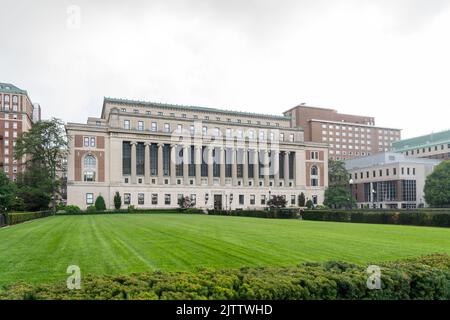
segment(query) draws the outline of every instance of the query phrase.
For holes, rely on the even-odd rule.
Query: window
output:
[[[296,195],[291,195],[291,205],[295,205],[296,203]]]
[[[220,134],[220,129],[218,128],[214,128],[214,136],[217,136],[217,138]]]
[[[94,202],[94,197],[93,193],[86,193],[86,204],[88,205],[92,205]]]
[[[231,138],[232,136],[232,132],[231,128],[227,128],[226,131],[226,137]]]
[[[280,141],[284,141],[284,133],[280,133],[279,135],[279,139]]]
[[[165,194],[165,205],[170,205],[171,203],[171,195],[169,194]]]
[[[126,109],[125,108],[121,108],[121,112],[126,112]]]
[[[130,128],[130,120],[124,120],[124,128],[125,130],[129,130]]]
[[[124,205],[130,205],[131,203],[131,194],[129,193],[124,193]]]
[[[261,205],[265,205],[266,203],[266,196],[265,195],[261,195],[261,197],[260,201]]]
[[[265,138],[265,136],[264,131],[260,131],[259,134],[259,140],[263,141]]]
[[[317,166],[312,166],[311,169],[311,186],[318,186],[318,170]]]
[[[253,194],[251,195],[250,196],[250,205],[255,205],[255,195]]]
[[[320,159],[319,158],[319,153],[316,151],[312,151],[311,154],[311,159],[316,160]]]
[[[95,137],[90,137],[90,147],[95,147],[96,143],[95,142]]]
[[[195,134],[195,129],[194,125],[190,125],[190,134],[193,135]]]
[[[208,131],[207,126],[203,126],[202,129],[202,135],[205,136],[207,135]]]
[[[245,196],[241,194],[240,196],[239,194],[239,205],[244,205]]]
[[[91,182],[95,181],[96,167],[96,159],[95,157],[91,155],[87,155],[84,160],[84,181],[89,182]]]
[[[158,117],[159,116],[163,116],[163,112],[157,112]]]
[[[181,124],[177,124],[177,132],[180,133],[182,132],[182,125]]]
[[[133,112],[137,114],[138,112],[139,114],[139,110],[138,109],[134,109]]]
[[[84,137],[84,147],[89,147],[90,142],[89,141],[89,137]]]
[[[157,123],[156,122],[152,122],[151,125],[151,131],[155,131],[153,132],[157,131]]]
[[[294,134],[290,134],[289,140],[290,142],[294,142]]]
[[[196,194],[190,194],[190,200],[193,206],[197,205],[196,204]]]
[[[13,129],[17,129],[17,122],[13,122]]]
[[[13,131],[13,137],[16,138],[17,136],[17,131]]]
[[[144,205],[144,193],[138,193],[138,205]]]
[[[164,126],[164,132],[170,132],[170,124],[169,123],[165,123]]]
[[[144,131],[144,122],[142,121],[138,121],[138,130],[140,131]]]
[[[249,140],[250,139],[254,139],[254,131],[252,130],[251,129],[248,133]]]
[[[158,194],[153,193],[151,196],[151,199],[152,205],[157,205],[158,203]]]

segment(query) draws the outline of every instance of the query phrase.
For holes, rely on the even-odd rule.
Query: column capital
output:
[[[144,144],[146,147],[149,146],[147,147],[151,146],[151,142],[145,142]]]
[[[137,144],[137,142],[136,141],[132,141],[130,142],[131,146],[136,146]]]
[[[158,147],[162,148],[164,145],[164,143],[158,143]]]

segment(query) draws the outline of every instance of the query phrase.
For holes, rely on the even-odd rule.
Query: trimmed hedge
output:
[[[37,212],[25,212],[9,213],[7,216],[7,224],[9,225],[13,225],[27,221],[50,216],[53,213],[50,211],[39,211]]]
[[[332,300],[339,299],[351,300],[372,299],[446,299],[450,299],[450,256],[437,254],[419,258],[379,264],[381,271],[381,290],[372,290],[367,287],[368,274],[367,267],[341,262],[332,261],[325,263],[306,263],[291,267],[276,267],[211,270],[204,269],[196,272],[159,272],[159,271],[121,276],[87,276],[82,278],[82,288],[78,290],[67,290],[65,279],[56,284],[47,284],[35,285],[20,283],[0,288],[0,299],[85,299],[89,300],[100,299],[104,300],[117,299],[154,299],[171,300],[192,299],[229,300],[233,299],[252,300],[260,300],[264,299],[275,300],[320,299]]]
[[[223,210],[208,210],[208,215],[219,215],[230,216],[251,217],[264,218],[291,219],[295,219],[299,217],[298,209],[277,209],[275,210],[233,210],[229,211]]]
[[[307,220],[323,221],[346,222],[361,223],[384,224],[412,225],[419,226],[450,227],[450,210],[445,211],[435,210],[422,210],[412,211],[388,210],[384,211],[354,210],[308,210],[301,213],[302,219]]]

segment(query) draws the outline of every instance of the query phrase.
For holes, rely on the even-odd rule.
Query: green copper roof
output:
[[[207,112],[225,114],[240,116],[258,117],[268,119],[286,120],[290,120],[290,117],[286,116],[278,115],[272,115],[255,113],[235,111],[220,109],[203,107],[193,106],[189,106],[173,104],[150,102],[133,100],[121,99],[105,97],[103,102],[132,105],[151,106],[164,108],[190,111]]]
[[[392,145],[394,151],[401,151],[413,149],[441,144],[450,142],[450,130],[440,132],[408,139],[395,142]]]
[[[11,84],[5,83],[0,83],[0,92],[7,93],[25,94],[27,94],[27,90],[23,90]]]

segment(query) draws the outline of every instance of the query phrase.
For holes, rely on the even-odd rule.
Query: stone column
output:
[[[243,148],[243,183],[244,187],[248,187],[248,150],[245,148]]]
[[[270,175],[269,164],[270,163],[269,158],[269,152],[268,150],[264,150],[263,152],[264,156],[263,158],[264,166],[263,170],[264,180],[264,185],[265,187],[269,187],[269,179]]]
[[[135,142],[131,142],[131,183],[134,184],[136,183],[136,147],[137,143]]]
[[[145,153],[144,157],[145,165],[144,169],[145,177],[145,183],[148,184],[150,183],[150,147],[151,143],[147,142],[145,144]]]
[[[189,158],[190,145],[184,145],[183,148],[183,177],[184,183],[185,185],[189,185],[189,164],[190,156]]]
[[[199,186],[201,185],[201,173],[202,155],[202,146],[195,146],[195,173],[196,185]]]
[[[259,157],[258,150],[256,149],[253,150],[254,154],[254,165],[253,169],[254,173],[254,185],[255,187],[259,187]]]
[[[208,185],[211,186],[213,185],[213,157],[212,155],[213,151],[213,147],[209,146],[207,148],[207,156],[208,174]]]
[[[159,143],[158,146],[158,161],[157,166],[158,180],[158,184],[162,185],[163,183],[164,185],[163,164],[163,149],[164,145],[163,143]]]
[[[274,154],[273,161],[274,161],[273,165],[274,171],[274,181],[275,187],[279,187],[280,174],[279,173],[279,150],[273,150]]]
[[[284,165],[284,173],[285,187],[289,187],[289,156],[290,152],[288,151],[285,152]]]
[[[171,145],[170,154],[170,183],[173,185],[177,184],[176,183],[176,156],[177,146],[178,145],[175,144]]]
[[[231,151],[232,170],[232,184],[233,186],[237,186],[237,153],[238,149],[232,148]]]
[[[220,185],[223,186],[225,185],[225,167],[226,153],[226,149],[223,147],[221,147],[220,150],[220,161],[219,159],[220,165]]]

